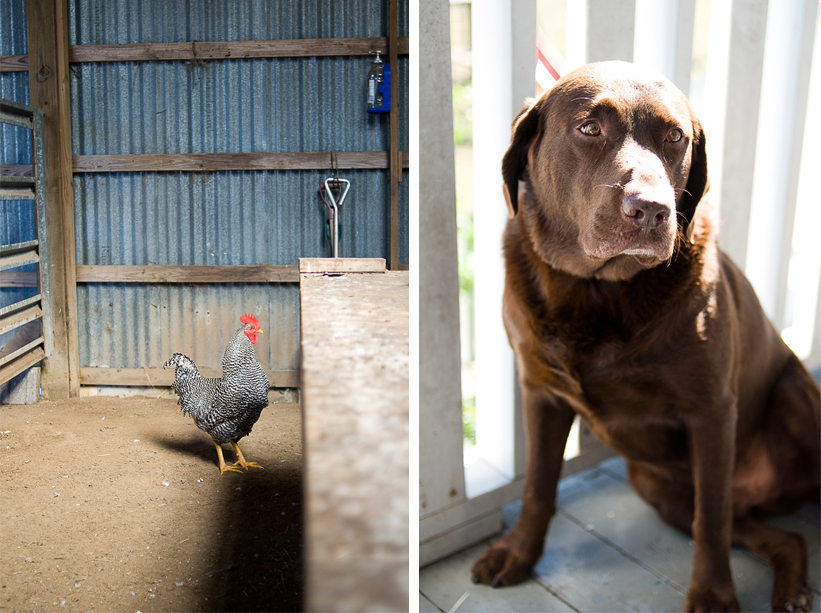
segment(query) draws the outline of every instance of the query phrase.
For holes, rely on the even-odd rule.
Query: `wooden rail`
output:
[[[367,56],[374,50],[388,48],[388,37],[348,38],[269,40],[203,42],[149,43],[94,45],[69,45],[69,63],[159,61],[224,60],[258,58],[354,56]],[[28,70],[28,55],[23,55],[0,56],[0,72],[24,72]],[[400,37],[397,41],[398,55],[409,55],[409,37]]]
[[[77,265],[76,270],[76,283],[290,283],[299,283],[299,272],[297,265],[218,265],[184,266],[152,265],[148,266],[98,265]]]
[[[270,170],[319,170],[331,168],[331,152],[296,152],[274,153],[257,152],[253,153],[152,154],[84,155],[73,155],[73,172],[78,173],[111,172],[174,172]],[[339,169],[382,169],[389,168],[389,153],[382,151],[362,151],[358,152],[336,152]],[[404,169],[408,167],[408,152],[402,152],[402,162]]]

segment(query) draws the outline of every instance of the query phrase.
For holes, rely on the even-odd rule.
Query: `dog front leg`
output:
[[[564,449],[575,414],[567,404],[549,392],[528,390],[523,391],[524,417],[527,442],[527,451],[522,510],[516,526],[477,560],[472,569],[473,582],[495,586],[517,584],[525,579],[543,552],[545,538],[549,522],[555,512],[556,490],[562,466]]]
[[[733,401],[722,407],[710,407],[709,414],[694,416],[689,423],[690,454],[695,491],[694,514],[692,529],[695,545],[692,576],[684,607],[684,611],[739,611],[739,606],[735,594],[730,567],[729,557],[732,535],[732,506],[731,483],[735,452],[736,407]]]

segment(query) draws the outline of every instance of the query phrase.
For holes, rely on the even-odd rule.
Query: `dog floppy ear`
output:
[[[514,217],[518,209],[518,181],[523,178],[528,164],[528,154],[531,142],[538,133],[540,124],[539,120],[543,97],[537,101],[528,100],[522,110],[517,116],[512,125],[512,132],[511,143],[502,160],[502,172],[504,183],[503,188],[510,218]]]
[[[681,227],[688,239],[692,241],[692,235],[694,230],[693,219],[697,205],[707,191],[709,184],[707,166],[705,134],[699,121],[693,117],[694,139],[692,144],[691,161],[688,179],[684,192],[678,205],[678,216]]]

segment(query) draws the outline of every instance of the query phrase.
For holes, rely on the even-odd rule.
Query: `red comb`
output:
[[[258,328],[261,327],[256,317],[249,313],[245,313],[240,319],[241,322],[247,324],[251,324]]]

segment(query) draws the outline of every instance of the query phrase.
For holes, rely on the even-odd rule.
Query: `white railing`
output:
[[[720,246],[743,268],[754,285],[765,310],[788,342],[813,372],[821,371],[821,197],[816,186],[821,160],[808,110],[821,108],[821,14],[817,0],[711,0],[706,76],[697,83],[691,81],[695,13],[702,0],[567,0],[567,70],[588,61],[623,58],[663,72],[688,95],[706,127],[712,201],[718,202],[721,218]],[[420,123],[420,564],[425,564],[482,539],[501,528],[501,506],[521,496],[524,442],[515,391],[512,355],[501,325],[502,262],[499,241],[507,214],[501,194],[500,161],[509,141],[509,125],[525,97],[535,95],[536,0],[474,0],[472,4],[473,60],[474,187],[477,409],[477,462],[465,468],[462,456],[458,291],[452,149],[448,15],[448,0],[427,0],[420,8]],[[580,429],[575,444],[584,453],[566,463],[566,471],[602,457],[603,451]]]

